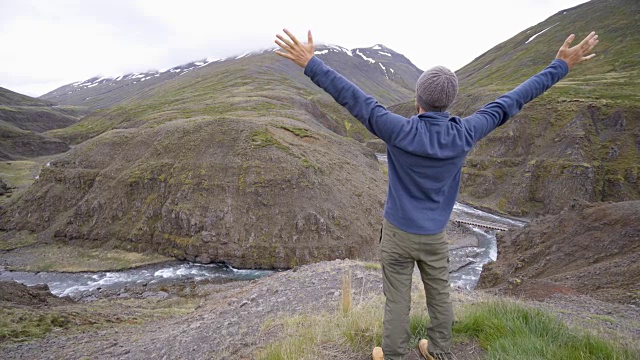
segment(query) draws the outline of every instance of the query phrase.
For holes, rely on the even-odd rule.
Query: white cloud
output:
[[[422,2],[418,3],[409,0],[387,1],[343,1],[329,0],[307,3],[280,0],[266,1],[235,1],[229,2],[185,0],[174,2],[154,0],[110,1],[89,0],[23,1],[0,0],[0,60],[0,86],[36,97],[61,85],[98,75],[111,75],[165,68],[207,57],[223,58],[249,51],[273,46],[274,36],[285,26],[306,41],[306,29],[312,29],[316,42],[339,44],[347,48],[366,47],[381,43],[403,54],[423,70],[439,63],[457,70],[485,51],[530,26],[537,24],[558,11],[579,4],[585,0],[506,0]]]

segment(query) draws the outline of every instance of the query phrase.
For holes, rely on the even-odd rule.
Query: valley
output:
[[[384,302],[378,246],[388,183],[385,144],[305,76],[303,71],[268,47],[223,58],[205,58],[164,69],[77,80],[34,99],[0,87],[0,357],[4,359],[140,359],[144,358],[235,359],[370,358],[372,345],[381,343]],[[640,57],[640,4],[634,0],[593,0],[560,12],[498,44],[456,72],[460,88],[450,114],[464,118],[544,68],[569,32],[588,33],[595,24],[603,39],[596,58],[573,72],[476,145],[464,162],[459,199],[447,227],[450,275],[455,307],[454,349],[460,359],[527,358],[527,346],[503,346],[492,341],[521,333],[515,344],[529,338],[537,358],[635,359],[640,357],[640,180]],[[392,111],[407,117],[415,116],[415,84],[422,71],[405,56],[382,44],[349,49],[338,45],[319,44],[313,53]],[[417,270],[412,282],[411,345],[425,335],[428,318],[423,287]],[[525,326],[496,335],[488,331],[516,326]],[[414,349],[409,359],[420,358]]]

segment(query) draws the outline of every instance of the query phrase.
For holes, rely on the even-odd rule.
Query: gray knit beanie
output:
[[[428,112],[430,111],[443,112],[449,107],[456,97],[458,89],[458,80],[456,75],[450,70],[442,66],[436,66],[424,72],[419,78],[416,85],[416,102],[422,109]]]

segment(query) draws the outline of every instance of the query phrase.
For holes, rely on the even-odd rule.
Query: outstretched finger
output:
[[[570,45],[575,38],[575,35],[573,34],[571,34],[565,41],[563,45],[562,44],[562,49],[567,49],[571,46]]]
[[[589,43],[586,50],[585,49],[584,53],[588,53],[589,52],[597,45],[599,41],[597,40],[596,40],[589,42]]]
[[[579,45],[582,45],[587,43],[597,34],[593,31],[583,39]]]
[[[586,61],[591,59],[597,55],[594,53],[590,55],[582,58],[582,61]]]
[[[290,51],[290,47],[286,45],[280,41],[279,40],[275,40],[275,43],[281,48],[286,51]]]
[[[293,60],[293,56],[289,55],[291,54],[281,52],[279,51],[275,51],[276,54],[280,56],[284,57],[288,59]]]
[[[313,40],[312,35],[310,30],[308,30],[308,44],[313,46]]]
[[[300,43],[296,37],[286,29],[283,29],[284,32],[290,37],[294,44],[300,44]]]
[[[282,42],[285,43],[288,47],[292,47],[293,45],[289,40],[278,34],[278,35],[275,36]]]

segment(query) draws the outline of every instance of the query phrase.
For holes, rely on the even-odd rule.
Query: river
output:
[[[456,288],[469,289],[475,288],[478,282],[483,266],[488,263],[497,259],[497,249],[496,230],[490,230],[468,225],[462,225],[471,229],[478,241],[477,246],[469,246],[450,249],[450,261],[467,264],[450,273],[451,285]],[[464,220],[487,222],[502,225],[508,228],[516,228],[524,226],[525,222],[499,216],[482,211],[461,203],[455,203],[452,215],[453,218]]]
[[[72,273],[44,272],[33,273],[29,272],[7,271],[0,267],[0,280],[14,280],[28,285],[43,284],[48,284],[53,294],[60,296],[80,297],[86,294],[99,289],[108,290],[143,284],[160,284],[193,280],[216,279],[241,280],[253,280],[270,274],[274,271],[260,270],[247,270],[237,269],[221,264],[200,264],[176,261],[169,263],[146,266],[138,268],[120,271]],[[477,284],[483,265],[497,258],[496,231],[483,229],[477,227],[465,225],[471,229],[478,240],[476,246],[468,246],[450,249],[450,255],[451,261],[461,265],[451,272],[451,285],[456,288],[473,289]],[[484,221],[503,225],[511,228],[525,226],[524,222],[502,217],[482,211],[460,203],[456,203],[452,216],[459,219]],[[380,162],[386,162],[386,154],[376,154]]]
[[[0,266],[0,280],[14,280],[27,285],[47,284],[54,295],[61,296],[81,297],[96,290],[110,290],[123,288],[129,286],[138,286],[144,284],[155,284],[159,285],[190,280],[219,279],[226,280],[250,280],[259,278],[272,273],[274,271],[262,270],[248,270],[236,269],[223,264],[200,264],[174,261],[169,263],[150,265],[132,269],[119,271],[66,273],[56,272],[38,272],[4,271]]]

